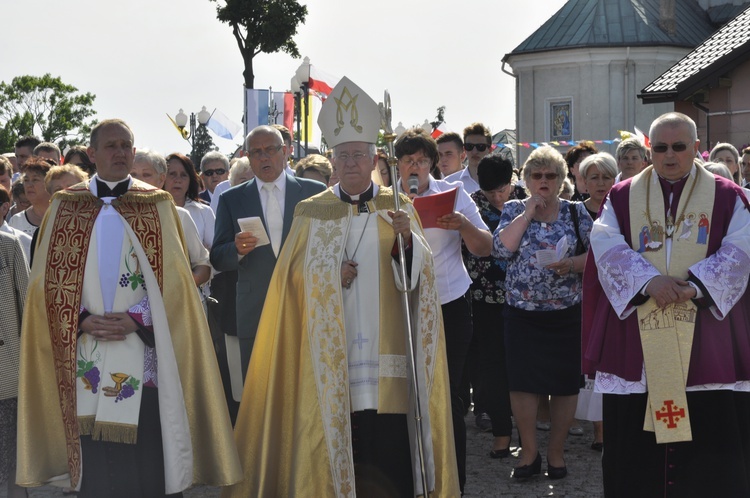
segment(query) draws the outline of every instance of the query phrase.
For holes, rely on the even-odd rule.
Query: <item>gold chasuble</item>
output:
[[[274,271],[255,340],[236,428],[236,438],[244,473],[244,481],[224,491],[224,497],[352,497],[356,495],[351,435],[348,355],[340,270],[352,218],[357,215],[357,206],[342,202],[330,189],[296,205],[294,221]],[[419,281],[410,293],[421,394],[427,471],[431,488],[429,496],[459,496],[450,407],[449,386],[442,321],[431,256],[412,205],[404,198],[404,209],[411,215],[413,244],[424,244],[420,265],[415,261],[410,279]],[[391,253],[395,237],[386,212],[393,209],[393,190],[383,186],[368,204],[369,213],[377,213],[379,269],[379,298],[379,344],[378,413],[407,414],[407,424],[414,426],[413,406],[415,402],[407,372],[409,359],[402,300],[395,281]]]
[[[239,481],[241,473],[209,331],[187,260],[181,226],[170,195],[134,179],[128,192],[106,206],[89,191],[88,181],[55,195],[40,227],[23,320],[18,411],[18,443],[17,484],[28,487],[51,483],[78,489],[83,471],[79,435],[91,431],[87,417],[79,418],[76,390],[78,327],[87,258],[98,257],[90,250],[95,220],[102,209],[115,209],[124,222],[125,236],[131,240],[144,278],[150,304],[158,363],[158,391],[164,449],[166,493],[176,493],[196,482],[222,486]]]
[[[688,177],[681,194],[676,212],[665,215],[664,199],[658,177],[650,166],[632,180],[629,199],[631,226],[631,238],[634,248],[662,274],[686,280],[690,266],[706,258],[708,229],[710,225],[716,187],[714,176],[701,167],[694,167]],[[669,305],[659,309],[654,298],[650,299],[637,309],[649,396],[643,430],[655,431],[657,444],[692,440],[686,393],[686,387],[697,309],[692,301]]]

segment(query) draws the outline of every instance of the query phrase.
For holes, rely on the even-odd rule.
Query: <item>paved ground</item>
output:
[[[568,436],[566,458],[569,474],[565,479],[554,481],[548,479],[544,476],[545,460],[543,464],[543,473],[522,483],[509,478],[512,468],[517,462],[516,456],[500,460],[494,460],[488,457],[492,438],[491,433],[480,433],[474,424],[474,418],[471,414],[466,418],[467,428],[467,483],[464,497],[517,497],[521,498],[554,496],[559,497],[602,497],[600,453],[591,450],[589,446],[593,439],[591,423],[583,422],[584,436]],[[191,489],[185,493],[186,498],[214,498],[219,496],[219,488],[201,486]],[[34,498],[63,498],[62,492],[51,487],[33,489],[29,495]],[[547,432],[538,431],[542,456],[546,447]],[[5,487],[0,490],[0,498],[7,498]],[[517,444],[517,436],[514,431],[513,445]]]

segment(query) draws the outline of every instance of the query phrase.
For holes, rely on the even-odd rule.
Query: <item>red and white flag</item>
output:
[[[438,127],[433,130],[431,134],[432,138],[436,139],[440,136],[446,133],[448,133],[452,131],[447,125],[445,122],[441,122]]]
[[[320,70],[315,65],[310,65],[309,72],[309,88],[311,92],[323,101],[326,99],[340,79],[337,77]]]

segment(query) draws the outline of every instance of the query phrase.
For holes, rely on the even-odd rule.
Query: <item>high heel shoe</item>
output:
[[[539,451],[534,461],[530,464],[517,467],[514,467],[512,477],[515,478],[527,478],[541,473],[541,466],[542,460]]]
[[[567,468],[566,464],[561,467],[554,467],[548,463],[547,477],[554,480],[557,479],[561,479],[567,476]]]
[[[490,457],[494,459],[499,459],[508,457],[510,454],[510,446],[508,447],[503,449],[495,450],[491,450],[489,454]]]

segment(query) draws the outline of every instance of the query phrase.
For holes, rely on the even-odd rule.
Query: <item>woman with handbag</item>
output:
[[[551,430],[547,452],[547,476],[552,479],[565,478],[567,470],[563,456],[564,443],[575,412],[581,372],[581,277],[588,247],[588,238],[593,222],[582,204],[570,202],[557,197],[568,169],[561,153],[546,145],[533,151],[524,165],[522,173],[530,197],[522,201],[510,201],[505,204],[499,225],[495,232],[493,254],[508,261],[506,277],[505,336],[511,406],[523,446],[522,458],[513,473],[513,478],[526,478],[541,473],[541,458],[536,441],[536,416],[540,394],[550,394]]]

